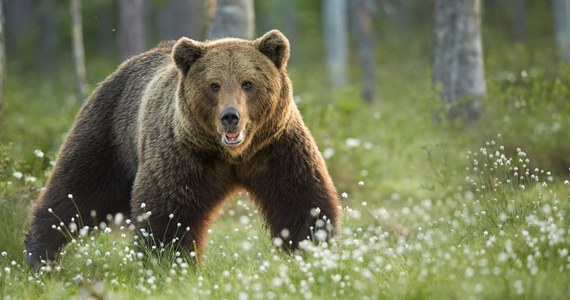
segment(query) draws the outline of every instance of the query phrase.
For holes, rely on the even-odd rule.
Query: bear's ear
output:
[[[289,41],[280,31],[276,30],[271,30],[255,41],[256,47],[270,59],[272,60],[277,68],[280,69],[285,67],[289,58],[290,50]]]
[[[172,56],[175,63],[180,70],[185,74],[187,73],[194,62],[204,54],[205,50],[205,46],[203,43],[195,41],[185,37],[181,37],[176,43],[173,48],[172,52]]]

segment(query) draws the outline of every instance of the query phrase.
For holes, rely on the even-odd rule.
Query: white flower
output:
[[[13,172],[13,176],[18,179],[20,179],[24,176],[23,175],[21,172],[15,171],[17,172]]]
[[[75,275],[72,279],[72,281],[76,282],[80,282],[83,281],[84,278],[82,274],[79,274]]]
[[[314,208],[313,207],[310,211],[310,215],[314,217],[318,217],[321,212],[320,208],[318,207]]]
[[[326,148],[325,148],[322,154],[325,159],[329,159],[335,154],[335,150],[333,148],[329,147],[328,147]]]
[[[276,247],[281,247],[283,244],[283,240],[281,238],[277,237],[273,240],[273,245]]]
[[[321,229],[319,229],[315,234],[316,239],[321,242],[326,240],[327,238],[327,232],[325,230]]]
[[[79,233],[81,237],[85,237],[88,233],[89,232],[89,228],[88,226],[84,226],[84,227],[80,229]]]
[[[117,213],[114,217],[114,221],[115,225],[119,225],[123,222],[124,216],[122,213]]]
[[[44,157],[44,153],[41,150],[37,149],[34,152],[34,154],[37,156],[35,157],[42,158]]]
[[[345,141],[345,145],[349,148],[353,148],[358,147],[361,143],[361,141],[357,139],[353,138],[347,138]]]
[[[245,241],[243,242],[242,243],[242,249],[245,251],[250,251],[252,248],[252,244],[250,242],[246,241]]]
[[[250,224],[250,218],[248,216],[244,215],[243,215],[241,216],[240,216],[239,220],[241,224],[246,225]]]

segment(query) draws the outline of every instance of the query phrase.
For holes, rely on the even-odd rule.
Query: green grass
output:
[[[358,89],[353,85],[337,92],[324,88],[323,72],[318,66],[292,67],[291,72],[302,113],[326,157],[329,168],[343,200],[342,235],[337,245],[307,246],[303,254],[287,255],[274,248],[255,207],[241,195],[226,207],[212,228],[204,262],[196,265],[191,258],[179,258],[171,250],[157,255],[137,254],[131,231],[124,223],[91,230],[96,232],[74,240],[65,250],[60,262],[38,273],[31,272],[24,263],[23,244],[27,211],[39,193],[59,146],[76,110],[71,82],[40,83],[28,89],[23,80],[12,79],[8,84],[8,96],[0,135],[0,177],[0,253],[0,296],[16,298],[101,298],[300,299],[395,299],[489,298],[496,299],[561,299],[570,297],[570,204],[569,164],[570,141],[566,132],[570,118],[568,65],[554,63],[546,57],[526,54],[518,66],[512,52],[525,53],[523,48],[510,51],[491,50],[487,60],[488,96],[485,100],[485,116],[475,124],[466,125],[439,120],[440,104],[430,90],[428,59],[417,49],[399,52],[394,49],[380,57],[379,94],[375,104],[368,106],[360,101]],[[47,153],[41,157],[36,149]]]

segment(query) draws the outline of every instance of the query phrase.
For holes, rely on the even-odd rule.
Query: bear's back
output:
[[[160,69],[172,63],[171,52],[175,41],[166,41],[161,43],[156,47],[148,51],[130,58],[121,64],[118,69],[103,81],[97,88],[81,110],[77,121],[86,120],[92,123],[96,122],[100,133],[104,138],[109,147],[116,149],[114,160],[128,176],[134,178],[138,162],[136,151],[136,137],[138,113],[144,91]],[[88,126],[93,126],[96,124],[84,124]]]

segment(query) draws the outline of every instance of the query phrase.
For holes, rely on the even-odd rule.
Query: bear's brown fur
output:
[[[121,212],[138,221],[137,228],[153,232],[154,238],[166,244],[174,240],[187,251],[197,249],[199,257],[203,252],[208,225],[222,203],[237,191],[246,190],[259,208],[273,237],[281,236],[289,250],[298,247],[300,241],[312,236],[318,225],[328,227],[329,233],[338,232],[340,209],[340,202],[322,157],[293,100],[291,83],[286,72],[289,49],[288,41],[279,31],[273,30],[256,40],[225,39],[203,42],[182,38],[176,42],[164,42],[154,49],[130,59],[100,85],[81,110],[60,152],[58,159],[44,191],[31,212],[31,226],[25,242],[30,265],[37,266],[41,260],[52,260],[67,241],[63,235],[52,228],[52,224],[67,223],[74,217],[90,227],[95,223],[90,214],[93,210],[100,216]]]

